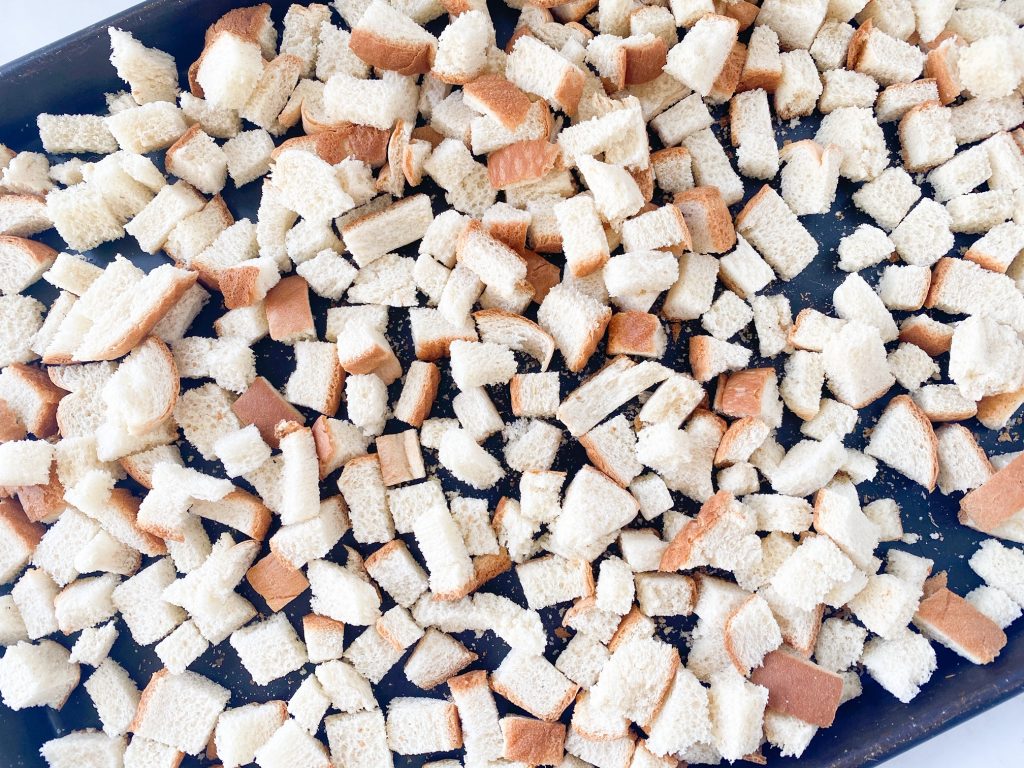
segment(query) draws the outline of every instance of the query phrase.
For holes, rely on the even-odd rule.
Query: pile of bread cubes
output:
[[[111,27],[111,63],[129,90],[107,95],[107,115],[39,115],[43,153],[0,148],[0,576],[0,693],[7,708],[61,707],[82,678],[103,729],[74,731],[41,746],[51,768],[175,768],[187,753],[233,768],[386,768],[400,754],[437,768],[519,766],[649,768],[798,756],[860,691],[862,672],[904,703],[936,672],[935,642],[980,665],[994,661],[1024,605],[1024,551],[1008,542],[1024,542],[1024,456],[987,456],[970,429],[1002,430],[1024,402],[1024,1],[1014,0],[574,0],[522,5],[514,34],[501,49],[483,0],[339,0],[287,9],[280,38],[268,4],[233,10],[211,26],[183,91],[175,58]],[[877,477],[960,497],[960,522],[992,537],[964,556],[985,583],[963,597],[948,587],[941,563],[880,543],[904,538],[897,498],[861,502],[858,486]],[[833,211],[840,182],[867,219],[825,254],[800,218]],[[252,679],[243,696],[188,668],[210,648],[226,641]],[[832,296],[786,296],[783,287],[818,258],[846,273]],[[107,654],[125,629],[137,646],[152,646],[165,668],[141,681]],[[291,369],[282,392],[259,374],[252,345],[269,336]],[[257,216],[236,221],[220,193],[230,185],[262,185]],[[775,126],[819,113],[815,137],[779,146]],[[288,700],[259,701],[258,688],[302,669],[306,672]],[[397,667],[414,695],[377,698],[378,684]],[[214,338],[189,334],[203,306],[218,307]],[[481,669],[471,632],[500,649],[500,661]],[[60,290],[50,307],[23,293],[41,279]],[[99,264],[89,250],[123,238],[123,255]],[[308,592],[310,613],[293,622],[283,608]],[[68,248],[60,253],[30,238],[53,228]],[[330,303],[319,339],[309,292]],[[486,585],[508,571],[522,590],[500,594]],[[131,261],[135,252],[168,257],[148,273]],[[587,461],[568,472],[551,469],[573,450]],[[777,441],[784,418],[800,428],[797,440]],[[883,125],[898,126],[898,155],[888,148]],[[877,422],[857,412],[888,396]],[[717,105],[728,115],[726,132],[713,130]],[[764,185],[745,201],[744,178]],[[667,622],[693,615],[682,635]],[[265,606],[238,593],[245,580]],[[393,332],[411,330],[407,354]]]

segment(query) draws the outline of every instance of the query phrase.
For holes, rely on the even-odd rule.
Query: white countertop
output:
[[[933,739],[885,764],[886,768],[942,768],[949,766],[968,768],[985,765],[1000,766],[1019,765],[1024,751],[1024,694]],[[132,0],[39,0],[33,1],[6,2],[4,7],[5,33],[0,38],[0,63],[4,63],[135,4]]]

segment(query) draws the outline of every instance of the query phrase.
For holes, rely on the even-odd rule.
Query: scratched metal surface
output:
[[[979,668],[938,647],[939,669],[912,705],[903,706],[865,676],[863,696],[841,708],[835,727],[818,733],[799,764],[816,768],[846,768],[877,763],[1024,689],[1024,621],[1009,630],[1010,643],[996,663]],[[123,89],[108,61],[107,23],[101,23],[0,68],[0,141],[17,150],[39,149],[34,117],[40,112],[102,112],[104,92]],[[905,529],[920,536],[918,543],[897,546],[930,558],[949,573],[951,587],[963,594],[979,582],[965,563],[981,537],[955,523],[958,497],[929,496],[884,466],[874,482],[858,486],[865,501],[893,495],[901,504]],[[173,53],[182,71],[198,56],[205,28],[239,0],[152,0],[116,16],[109,22],[131,31],[144,43]],[[838,240],[865,220],[849,201],[855,185],[842,181],[833,213],[802,218],[820,244],[820,257],[788,285],[775,281],[765,292],[787,294],[795,312],[807,305],[831,312],[831,294],[844,276],[835,267]],[[37,749],[43,741],[74,729],[100,725],[83,687],[79,686],[61,712],[38,708],[14,713],[0,705],[0,766],[44,766]],[[265,687],[254,685],[227,642],[203,655],[191,668],[232,688],[231,706],[289,696],[311,669],[310,665]],[[141,689],[161,665],[151,648],[137,648],[122,622],[118,622],[121,633],[112,655],[127,668]],[[283,385],[294,365],[289,347],[267,340],[256,344],[257,368],[277,386]],[[465,632],[458,637],[481,657],[473,668],[494,668],[508,649],[489,632],[478,636]],[[139,253],[132,238],[104,245],[87,256],[101,265],[120,252],[147,270],[165,260]],[[996,434],[970,423],[989,455],[1019,448],[1019,421]],[[406,681],[399,663],[376,689],[383,705],[395,695],[445,695],[446,687],[424,694]],[[259,183],[236,190],[230,184],[223,194],[236,218],[255,217]],[[405,312],[392,309],[389,335],[405,364],[413,357]],[[700,329],[694,324],[684,324],[677,339],[671,341],[666,363],[686,369],[687,337]],[[780,143],[813,136],[818,118],[807,118],[795,125],[776,125]],[[692,625],[691,620],[662,622],[660,634],[685,652],[684,640]],[[491,6],[502,44],[510,35],[516,14],[498,1]],[[516,578],[508,572],[483,588],[524,602]],[[207,306],[190,333],[212,336],[212,321],[224,310],[216,299]],[[862,430],[873,425],[885,401],[862,411],[856,435],[847,443],[862,448]],[[583,451],[564,446],[555,468],[572,471],[583,463]],[[451,380],[446,376],[433,416],[451,416]],[[487,495],[493,504],[505,493],[516,495],[517,477],[510,476]],[[440,469],[438,473],[447,491],[480,496]],[[798,439],[797,424],[788,413],[780,438],[787,446]],[[313,306],[322,338],[328,302],[313,296]],[[308,594],[286,608],[294,623],[308,610]],[[56,292],[42,281],[29,292],[46,303]],[[490,391],[500,411],[508,413],[507,391],[499,387]],[[559,623],[560,610],[552,607],[541,612],[549,631]],[[550,631],[547,655],[553,659],[566,642]],[[774,768],[797,764],[770,749],[767,763]],[[399,766],[415,766],[442,756],[395,759]],[[240,590],[265,615],[267,606],[243,584]],[[355,545],[348,534],[330,556],[344,562],[344,545]],[[677,509],[693,513],[698,505],[676,495]],[[274,17],[279,25],[289,3],[274,0]],[[324,497],[337,492],[334,475],[321,486]],[[601,348],[583,375],[591,373],[604,362]],[[52,230],[39,238],[60,249],[60,240]],[[563,397],[578,377],[562,376]],[[537,363],[522,357],[520,370],[535,370]],[[500,453],[500,436],[494,436],[486,447]],[[217,524],[205,521],[212,539],[222,530]],[[876,281],[880,267],[864,272],[871,283]],[[893,152],[899,149],[890,126],[887,132]],[[436,470],[436,456],[426,451],[427,464]],[[728,147],[721,120],[715,129]],[[445,205],[433,193],[435,213]],[[747,198],[760,186],[747,183]],[[360,630],[345,630],[348,643]],[[387,431],[399,431],[403,426],[393,421]],[[498,699],[503,712],[516,709]],[[185,766],[205,764],[186,757]],[[755,359],[751,365],[781,364]],[[749,328],[743,339],[756,343]],[[903,390],[896,385],[885,400]],[[365,555],[374,548],[356,547]]]

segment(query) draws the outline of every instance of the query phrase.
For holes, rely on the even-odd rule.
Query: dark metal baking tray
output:
[[[182,73],[199,54],[205,28],[230,8],[245,4],[237,0],[151,0],[0,68],[0,141],[17,150],[40,149],[34,118],[39,113],[104,112],[103,93],[124,89],[109,62],[108,25],[128,30],[144,43],[173,53]],[[780,758],[775,750],[768,750],[768,765],[774,768],[799,764],[811,768],[847,768],[878,763],[1024,690],[1024,621],[1009,629],[1010,643],[996,662],[980,668],[937,646],[939,669],[912,704],[903,706],[865,675],[863,696],[841,707],[835,726],[817,734],[801,761]],[[893,495],[901,504],[905,529],[921,537],[914,545],[895,545],[936,560],[936,568],[948,570],[952,588],[963,594],[979,582],[965,562],[983,537],[956,524],[957,497],[929,496],[886,467],[881,467],[876,481],[859,486],[864,501]],[[866,220],[849,202],[854,185],[843,181],[832,213],[802,219],[821,245],[819,258],[794,281],[769,285],[767,293],[785,292],[796,310],[807,305],[830,311],[832,290],[844,277],[835,267],[838,240]],[[98,726],[98,718],[81,686],[60,712],[37,708],[15,713],[0,706],[0,766],[44,766],[37,750],[44,741],[77,728]],[[227,643],[204,654],[191,668],[232,688],[231,706],[274,698],[287,699],[310,667],[263,687],[254,685]],[[120,637],[112,653],[142,688],[160,664],[151,648],[137,648],[119,620]],[[290,349],[266,340],[256,346],[259,371],[282,386],[293,366]],[[120,252],[147,270],[165,260],[140,253],[131,237],[98,248],[87,256],[101,265]],[[990,455],[1021,448],[1019,421],[998,434],[969,423]],[[477,637],[467,632],[458,636],[481,656],[475,667],[494,668],[507,650],[490,632]],[[236,191],[230,184],[223,194],[236,218],[255,217],[259,182]],[[399,663],[378,687],[382,703],[397,695],[424,695],[405,680]],[[407,328],[400,311],[392,310],[389,333],[405,362],[412,357]],[[793,124],[776,124],[780,142],[813,136],[818,118],[806,118]],[[666,361],[685,369],[687,336],[700,331],[695,324],[683,324],[678,339],[671,342]],[[517,14],[500,2],[490,3],[501,44],[510,36]],[[191,330],[194,335],[212,335],[211,322],[223,309],[214,298]],[[523,600],[516,579],[509,572],[483,588]],[[664,635],[685,653],[684,636],[691,622],[669,622]],[[582,450],[563,450],[556,468],[573,470],[583,462]],[[488,496],[493,504],[503,493],[515,494],[515,478],[508,478]],[[305,596],[286,608],[294,623],[309,609]],[[874,424],[882,403],[862,412],[858,431]],[[52,300],[56,292],[41,281],[30,292],[45,302]],[[451,415],[450,396],[443,390],[433,415]],[[443,469],[438,471],[447,489],[480,496],[456,483]],[[313,299],[321,335],[328,302]],[[548,655],[553,658],[565,641],[549,631]],[[781,436],[786,445],[798,439],[795,424],[787,422]],[[395,759],[398,766],[415,766],[441,756]],[[279,26],[289,3],[273,0],[273,17]],[[559,611],[548,608],[541,613],[549,630],[557,624]],[[500,410],[507,412],[507,396],[499,387],[491,390]],[[344,561],[344,544],[354,544],[349,533],[330,556]],[[244,585],[240,590],[265,614],[266,605]],[[693,513],[698,505],[677,496],[677,509]],[[58,249],[63,245],[52,230],[39,238]],[[602,348],[583,374],[590,374],[603,362]],[[336,492],[333,476],[323,484],[323,496]],[[578,377],[563,376],[563,397]],[[211,539],[220,533],[218,525],[206,522]],[[46,3],[39,4],[40,24],[46,24]],[[892,131],[888,130],[891,150],[899,149]],[[487,447],[500,451],[499,438],[492,438]],[[426,695],[444,696],[444,686]],[[402,425],[392,422],[387,431],[399,431]],[[347,630],[347,643],[359,632]],[[188,757],[183,765],[203,764]],[[747,197],[758,187],[748,183]],[[500,699],[502,710],[515,711]],[[536,364],[523,360],[521,370]]]

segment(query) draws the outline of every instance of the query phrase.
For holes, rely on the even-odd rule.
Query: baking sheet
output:
[[[128,30],[144,43],[174,54],[182,74],[199,54],[205,28],[230,8],[243,4],[233,0],[152,0],[0,68],[0,141],[17,150],[40,150],[34,117],[39,113],[104,112],[103,92],[124,89],[109,62],[108,24]],[[937,645],[938,671],[910,706],[901,704],[864,675],[864,695],[840,708],[835,727],[819,732],[798,764],[814,768],[843,768],[875,764],[1024,690],[1024,621],[1008,629],[1010,642],[996,663],[979,668]],[[916,544],[894,546],[936,560],[936,569],[948,570],[951,588],[963,595],[980,582],[965,564],[983,537],[955,522],[959,496],[928,495],[883,465],[875,482],[859,485],[863,502],[893,495],[901,504],[905,530],[921,537]],[[831,293],[845,275],[835,268],[838,241],[866,219],[849,202],[855,186],[842,180],[833,213],[801,218],[820,244],[820,257],[789,284],[775,282],[762,293],[785,293],[790,299],[795,313],[805,305],[831,312]],[[84,688],[80,686],[60,712],[37,708],[13,713],[0,705],[0,766],[45,766],[37,750],[44,741],[79,728],[100,726]],[[191,668],[231,688],[231,706],[290,696],[311,666],[264,687],[254,685],[228,643],[206,652]],[[141,689],[161,665],[151,648],[137,648],[120,620],[120,637],[111,655],[126,667]],[[258,371],[282,387],[294,365],[289,347],[266,340],[255,345]],[[128,237],[87,254],[90,260],[103,265],[119,252],[147,270],[166,260],[140,253],[133,238]],[[481,656],[473,668],[494,669],[508,649],[489,632],[478,637],[466,632],[457,637]],[[994,434],[972,420],[968,425],[990,455],[1019,449],[1019,418],[1007,430]],[[223,195],[236,218],[255,218],[260,182],[235,190],[230,182]],[[426,694],[405,681],[400,663],[376,689],[383,704],[396,695],[446,695],[446,685]],[[404,311],[392,309],[389,333],[405,365],[413,358]],[[687,335],[701,332],[696,323],[686,323],[669,348],[665,363],[686,369]],[[819,118],[815,117],[776,126],[780,143],[813,136]],[[509,37],[517,14],[498,1],[490,4],[501,44]],[[503,593],[525,604],[515,576],[509,572],[485,586],[484,591]],[[560,611],[551,607],[541,612],[549,631],[548,657],[553,659],[565,643],[553,633]],[[212,322],[224,309],[212,300],[189,333],[212,336]],[[662,637],[681,646],[692,625],[691,620],[666,622]],[[563,450],[556,468],[573,471],[584,462],[582,450]],[[518,476],[510,476],[487,495],[493,505],[502,494],[517,495]],[[308,608],[308,593],[285,609],[297,628]],[[779,439],[787,446],[798,440],[797,424],[789,413]],[[884,402],[862,411],[857,432],[874,424]],[[470,496],[484,495],[459,485],[443,469],[438,472],[446,488]],[[57,292],[42,280],[28,292],[46,303],[52,300]],[[451,416],[450,395],[443,389],[432,416]],[[321,339],[328,302],[312,296]],[[396,758],[396,766],[417,766],[443,756]],[[266,605],[244,583],[239,590],[266,616]],[[768,749],[768,765],[775,768],[797,764]],[[506,391],[490,388],[500,411],[509,414]],[[699,505],[676,495],[676,509],[693,514]],[[330,556],[344,563],[344,546],[354,544],[349,533]],[[279,28],[289,2],[271,1]],[[63,244],[53,230],[37,238],[60,250]],[[603,363],[603,344],[583,375],[591,373]],[[578,378],[562,375],[562,395],[570,392]],[[324,497],[336,492],[334,475],[321,486]],[[536,362],[520,357],[520,371],[536,370]],[[208,521],[204,522],[212,540],[224,529]],[[888,126],[890,149],[898,149],[892,124]],[[881,266],[862,273],[874,284]],[[782,360],[755,360],[750,365],[781,365]],[[486,446],[500,452],[500,437],[494,436]],[[722,120],[714,128],[728,148]],[[362,630],[346,629],[346,645]],[[387,432],[401,431],[405,426],[391,421]],[[516,710],[498,697],[501,712]],[[435,34],[445,23],[443,18],[430,25]],[[747,198],[761,185],[747,182]],[[435,214],[445,203],[433,194]],[[209,764],[187,757],[184,766]],[[757,346],[750,328],[744,342]],[[897,384],[884,401],[903,391]],[[435,455],[425,452],[429,464],[436,465]],[[968,239],[958,238],[957,249],[967,245]],[[862,448],[859,437],[846,442]],[[364,556],[374,548],[359,546]],[[415,255],[415,246],[402,252]]]

